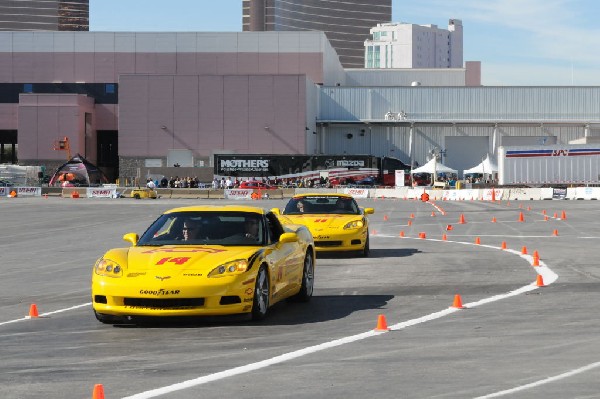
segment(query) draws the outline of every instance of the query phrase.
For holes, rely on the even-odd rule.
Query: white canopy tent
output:
[[[496,162],[492,160],[489,154],[487,154],[486,158],[479,164],[469,169],[463,171],[464,174],[476,173],[481,174],[494,174],[498,172],[498,166]]]
[[[439,162],[434,158],[433,158],[424,165],[412,170],[410,174],[423,173],[428,173],[432,174],[443,173],[457,173],[457,170],[448,167]]]

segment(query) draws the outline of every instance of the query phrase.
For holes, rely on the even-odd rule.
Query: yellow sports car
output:
[[[259,208],[235,205],[231,206],[196,206],[171,209],[160,216],[141,237],[134,233],[125,234],[123,239],[131,243],[132,247],[111,249],[94,264],[92,276],[92,295],[93,309],[97,319],[104,323],[134,322],[144,316],[205,316],[239,314],[249,314],[254,321],[264,318],[272,305],[286,298],[308,301],[313,294],[315,258],[313,238],[307,228],[300,225],[283,225],[276,214]]]
[[[136,188],[138,189],[133,189],[131,192],[131,198],[139,199],[144,198],[158,199],[158,194],[156,190],[155,189],[147,188]]]
[[[367,214],[374,214],[374,208],[360,208],[352,196],[345,194],[317,194],[313,193],[296,195],[288,202],[282,214],[289,222],[306,225],[314,237],[315,249],[320,252],[349,251],[357,252],[366,257],[369,253],[369,235]],[[279,213],[279,209],[274,209],[274,213]]]

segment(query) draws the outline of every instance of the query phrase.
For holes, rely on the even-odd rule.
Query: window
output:
[[[33,84],[27,83],[23,85],[23,92],[26,93],[33,93]]]

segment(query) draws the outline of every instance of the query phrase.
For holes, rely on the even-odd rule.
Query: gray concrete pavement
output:
[[[112,327],[96,322],[89,305],[91,266],[110,247],[127,245],[120,239],[125,232],[141,233],[161,212],[172,207],[208,201],[204,200],[177,200],[0,198],[0,398],[90,398],[94,384],[103,384],[106,398],[143,397],[145,392],[190,380],[188,389],[167,389],[164,398],[309,398],[321,397],[340,398],[389,397],[416,398],[474,398],[510,390],[503,397],[532,398],[599,397],[600,357],[600,269],[597,262],[600,226],[596,221],[600,211],[596,201],[536,201],[495,203],[474,201],[426,203],[400,200],[360,200],[361,205],[375,207],[376,213],[371,216],[371,257],[367,259],[324,255],[317,260],[315,296],[309,304],[285,303],[275,307],[268,319],[261,323],[231,320],[214,320],[182,325],[165,324],[141,327]],[[536,271],[519,253],[523,246],[538,251],[544,264],[559,276],[551,285],[510,297],[501,296],[536,281]],[[499,295],[493,302],[427,320],[423,318],[448,309],[457,293],[466,305]],[[352,338],[375,329],[379,314],[383,314],[393,331]],[[31,303],[35,303],[43,317],[24,321]],[[263,207],[283,206],[284,200],[253,201]],[[259,362],[277,357],[281,362],[262,368]],[[254,368],[249,372],[233,375],[240,366]],[[296,356],[298,351],[313,347],[312,353]],[[213,375],[214,381],[204,383],[200,378]],[[564,211],[567,220],[553,219]],[[498,249],[504,240],[509,251]],[[427,239],[418,239],[418,233],[426,233]],[[467,223],[458,223],[461,214]],[[478,236],[482,245],[473,245]],[[521,211],[525,221],[518,222]]]

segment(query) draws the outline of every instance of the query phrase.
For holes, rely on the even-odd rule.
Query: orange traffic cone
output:
[[[491,201],[494,202],[496,201],[496,198],[495,189],[492,189],[491,194]]]
[[[529,205],[527,208],[527,211],[531,211],[531,207]]]
[[[532,255],[535,259],[535,257],[539,258],[539,254],[537,250],[534,250],[533,254]]]
[[[412,225],[412,221],[410,220],[408,220],[407,225],[410,226]]]
[[[532,266],[539,266],[539,256],[535,256],[534,254],[533,259]]]
[[[566,214],[567,213],[563,210],[561,214],[561,218],[562,220],[566,220],[567,219]]]
[[[480,237],[476,237],[475,242],[476,245],[480,245],[481,243]]]
[[[544,221],[548,221],[549,219],[548,215],[544,215]]]
[[[542,210],[542,214],[545,215],[546,215],[546,210]]]
[[[510,206],[510,202],[508,200],[506,206]]]
[[[542,276],[538,274],[536,280],[536,286],[540,287],[544,287],[545,285],[543,281],[543,277]]]
[[[105,399],[103,385],[101,384],[95,384],[93,390],[92,399]]]
[[[524,217],[523,212],[520,212],[518,221],[520,222],[524,222]]]
[[[502,241],[501,248],[503,250],[507,248],[507,245],[505,241]]]
[[[558,218],[558,214],[556,211],[553,216],[556,220]]]
[[[377,232],[374,228],[371,232],[371,235],[376,235],[377,233]]]
[[[556,228],[553,232],[553,236],[558,236],[558,231]]]
[[[453,230],[453,226],[451,225],[447,225],[446,230],[449,231]]]
[[[419,233],[419,238],[421,239],[425,239],[426,237],[426,233],[422,232]]]
[[[431,213],[431,217],[435,217],[435,214],[433,210]]]
[[[464,307],[462,304],[461,296],[458,294],[456,294],[454,298],[453,304],[452,307],[455,308],[459,309],[463,309]]]
[[[413,213],[411,213],[410,216],[411,219],[415,217]]]
[[[401,236],[399,237],[405,237],[405,235],[404,231],[400,231],[399,235]]]
[[[523,246],[521,252],[521,254],[528,254],[527,247],[525,246]]]
[[[445,234],[442,235],[442,240],[445,241],[447,240],[447,235]]]
[[[386,221],[388,220],[388,215],[384,215],[383,220]]]
[[[12,190],[9,195],[9,197],[13,198],[17,197],[17,192],[14,190]]]
[[[389,328],[388,328],[385,316],[382,314],[381,313],[378,317],[377,325],[374,331],[388,331],[391,329]]]
[[[496,217],[493,217],[491,221],[492,223],[496,223],[497,222]]]
[[[39,316],[38,310],[36,304],[31,304],[30,306],[29,313],[29,317],[31,318],[35,318]]]
[[[460,224],[464,224],[466,223],[465,219],[464,214],[461,214],[459,220],[458,224],[459,223]]]
[[[77,191],[73,191],[71,194],[71,198],[80,198],[79,192]]]

